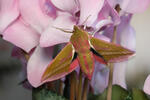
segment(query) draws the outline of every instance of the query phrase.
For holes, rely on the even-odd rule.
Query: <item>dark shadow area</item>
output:
[[[11,50],[13,46],[5,41],[4,42],[1,38],[0,40],[0,100],[31,100],[31,95],[32,95],[30,90],[25,89],[25,88],[21,86],[23,85],[18,85],[18,84],[21,80],[21,73],[22,67],[20,61],[12,57],[11,56]]]

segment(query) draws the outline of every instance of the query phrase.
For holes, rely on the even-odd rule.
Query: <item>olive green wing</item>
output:
[[[91,47],[94,51],[92,52],[95,54],[95,58],[99,61],[99,57],[101,61],[100,62],[102,61],[103,58],[103,61],[107,63],[112,62],[120,62],[126,60],[130,57],[134,55],[134,52],[130,50],[119,45],[115,45],[117,44],[107,42],[93,37],[90,38]]]
[[[67,44],[60,52],[52,61],[47,67],[42,77],[42,81],[41,79],[42,83],[44,81],[51,81],[56,80],[63,77],[71,72],[76,69],[77,65],[78,65],[78,63],[77,59],[73,58],[75,57],[75,53],[73,49],[72,44]]]

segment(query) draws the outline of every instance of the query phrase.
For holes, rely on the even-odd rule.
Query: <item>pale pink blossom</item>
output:
[[[150,95],[150,74],[145,81],[143,91],[144,89],[144,92]]]
[[[16,20],[19,15],[18,0],[0,0],[0,34],[2,34],[6,28]]]
[[[109,20],[111,19],[108,19],[108,15],[109,17],[111,12],[112,15],[113,13],[112,20],[113,18],[115,22],[119,21],[119,15],[117,15],[114,9],[110,7],[109,7],[107,12],[105,14],[107,15],[102,19],[107,21],[104,22],[104,21],[100,23],[101,20],[98,15],[107,2],[103,0],[99,1],[100,0],[89,0],[88,2],[85,0],[65,0],[60,2],[59,0],[52,0],[51,2],[59,9],[65,12],[58,11],[58,17],[51,23],[53,24],[49,24],[48,28],[45,30],[41,36],[40,41],[40,46],[42,47],[46,47],[54,45],[60,43],[69,42],[69,41],[71,34],[66,34],[66,33],[59,30],[53,27],[55,27],[60,28],[68,30],[73,30],[73,26],[76,25],[82,26],[83,25],[90,27],[92,29],[93,29],[92,31],[100,29],[100,27],[102,27],[107,24],[113,23],[114,22]],[[70,3],[74,6],[69,7],[71,6],[67,3]],[[66,3],[68,1],[70,2]],[[52,33],[54,34],[49,34]],[[57,38],[57,42],[56,40]],[[109,14],[106,14],[107,13]]]
[[[29,82],[35,87],[36,87],[42,84],[41,81],[41,77],[45,69],[50,62],[52,60],[50,59],[52,55],[49,55],[52,53],[48,52],[46,53],[44,49],[46,48],[44,47],[49,47],[60,43],[64,43],[69,42],[71,34],[63,32],[55,28],[61,28],[65,30],[69,30],[71,31],[73,30],[73,26],[76,25],[82,26],[82,24],[83,24],[91,28],[90,32],[94,32],[94,31],[99,29],[105,25],[101,25],[97,26],[100,20],[98,17],[99,13],[102,9],[104,2],[104,1],[97,2],[99,1],[97,0],[92,0],[88,2],[84,0],[83,1],[73,0],[65,0],[60,2],[59,0],[52,0],[51,2],[47,0],[44,4],[46,4],[47,8],[44,9],[47,11],[49,18],[51,14],[48,12],[51,11],[51,3],[53,9],[57,11],[53,13],[56,15],[51,17],[53,18],[53,19],[44,30],[40,36],[39,46],[37,47],[31,56],[28,63],[27,68],[27,72]],[[113,24],[113,21],[119,21],[119,15],[115,14],[111,17],[115,17],[114,20],[108,23],[107,24]],[[106,17],[110,15],[110,13],[106,15],[104,19],[107,20],[111,20]],[[109,9],[113,9],[109,12],[116,13],[114,9],[110,7]],[[84,6],[88,4],[86,3],[89,3],[89,6]],[[85,10],[86,8],[90,10]],[[36,28],[35,26],[34,30]],[[69,5],[71,4],[72,6]]]
[[[118,21],[119,17],[118,16],[113,8],[109,7],[107,12],[109,13],[104,17],[105,21],[100,22],[101,18],[97,17],[99,13],[106,4],[106,2],[108,6],[107,0],[89,0],[88,2],[85,0],[62,0],[64,1],[56,0],[31,0],[33,1],[27,0],[1,0],[0,3],[1,7],[0,14],[0,34],[2,34],[4,39],[10,42],[28,52],[33,48],[40,44],[41,47],[46,47],[54,45],[60,43],[68,42],[71,35],[72,34],[67,34],[53,27],[58,27],[60,28],[72,30],[74,25],[83,25],[83,24],[90,27],[98,29],[106,24],[109,24],[113,22],[107,18],[109,14],[114,15],[112,19]]]
[[[118,14],[115,10],[113,5],[117,3],[116,2],[112,4],[109,1],[111,0],[87,0],[74,0],[1,0],[0,3],[0,34],[4,37],[2,38],[12,43],[18,47],[29,53],[33,48],[35,48],[28,62],[27,67],[27,76],[30,83],[35,87],[37,87],[44,83],[40,83],[41,77],[45,69],[52,59],[52,52],[53,47],[51,47],[51,46],[62,43],[66,43],[69,42],[71,34],[58,30],[57,28],[61,28],[65,30],[69,30],[72,31],[74,25],[83,26],[87,26],[88,28],[86,30],[91,33],[97,32],[101,30],[104,26],[109,25],[116,25],[120,23],[120,18]],[[92,30],[88,30],[89,27]],[[143,9],[146,9],[143,7],[142,5]],[[98,33],[97,38],[99,35]]]

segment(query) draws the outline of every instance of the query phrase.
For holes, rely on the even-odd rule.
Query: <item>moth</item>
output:
[[[42,77],[41,81],[52,81],[61,78],[75,70],[79,65],[82,71],[87,77],[90,81],[91,80],[94,70],[95,59],[96,60],[100,62],[100,63],[105,64],[123,61],[128,59],[128,58],[134,54],[134,52],[123,47],[122,46],[107,42],[91,36],[84,30],[77,26],[74,26],[74,27],[70,41],[60,52],[51,62],[46,69]]]

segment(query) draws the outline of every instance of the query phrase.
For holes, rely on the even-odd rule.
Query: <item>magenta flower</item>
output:
[[[150,95],[150,74],[145,81],[143,91],[144,89],[144,92]]]

